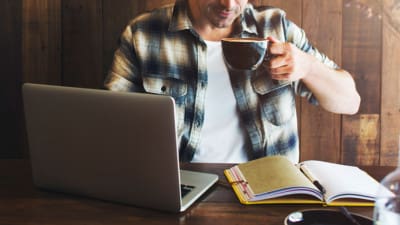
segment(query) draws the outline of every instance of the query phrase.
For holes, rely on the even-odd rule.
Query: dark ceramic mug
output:
[[[222,39],[222,48],[225,61],[228,67],[235,70],[255,70],[263,61],[267,53],[268,44],[268,40],[263,38],[251,37],[246,38],[226,38]]]

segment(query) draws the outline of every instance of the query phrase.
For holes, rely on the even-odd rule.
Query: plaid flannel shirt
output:
[[[203,39],[194,30],[188,14],[188,6],[186,0],[177,0],[175,4],[145,13],[132,20],[121,35],[120,46],[115,52],[113,64],[105,81],[105,87],[110,90],[117,91],[143,92],[171,96],[175,99],[177,119],[176,123],[179,145],[180,161],[190,161],[199,145],[204,116],[204,102],[207,85],[207,46]],[[257,158],[268,155],[283,155],[294,154],[298,161],[299,147],[295,101],[295,94],[305,97],[312,103],[317,104],[316,100],[310,91],[300,82],[282,82],[273,81],[262,66],[253,74],[246,72],[229,71],[239,113],[248,135],[248,149],[249,159]],[[304,31],[290,21],[286,19],[284,11],[271,7],[262,7],[256,8],[248,4],[240,18],[236,21],[233,36],[242,37],[249,37],[253,36],[262,37],[273,36],[279,40],[291,42],[304,51],[311,54],[330,67],[337,68],[336,64],[310,45],[306,37]]]

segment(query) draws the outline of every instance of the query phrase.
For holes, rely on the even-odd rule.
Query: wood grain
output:
[[[381,113],[382,117],[381,132],[381,140],[380,165],[398,165],[398,151],[400,151],[400,14],[400,4],[398,1],[384,0],[384,7],[385,12],[383,18],[383,45],[382,49],[383,53],[382,80],[382,96]]]
[[[309,38],[314,45],[354,75],[362,100],[359,114],[352,116],[341,116],[333,115],[302,101],[298,101],[299,129],[301,137],[301,159],[311,158],[365,165],[375,164],[390,165],[397,165],[398,138],[400,131],[400,84],[399,77],[400,65],[398,60],[400,52],[400,15],[398,1],[392,0],[258,0],[251,0],[258,5],[273,5],[285,10],[289,19],[304,28]],[[2,145],[0,157],[23,157],[24,147],[23,140],[24,130],[21,105],[20,86],[22,82],[48,83],[75,86],[98,88],[102,87],[104,77],[108,70],[120,35],[128,21],[140,13],[174,1],[172,0],[152,0],[146,1],[128,0],[3,0],[0,10],[0,46],[3,52],[0,56],[0,64],[5,75],[1,76],[0,105],[0,130]]]
[[[23,5],[22,10],[23,20],[22,29],[23,37],[22,41],[23,61],[23,72],[24,82],[30,82],[56,84],[61,84],[62,77],[61,52],[61,42],[62,38],[61,27],[61,0],[22,0]]]
[[[22,24],[21,17],[21,1],[16,0],[14,1],[1,1],[0,14],[0,50],[1,48],[0,59],[1,74],[0,77],[0,140],[1,144],[0,151],[0,158],[15,157],[21,157],[23,152],[20,146],[21,124],[21,112],[20,89],[18,88],[21,82],[22,77],[21,58],[21,28]]]
[[[145,9],[147,10],[151,10],[158,7],[169,4],[171,4],[175,2],[175,0],[147,0],[143,3],[145,4]]]
[[[302,23],[302,0],[288,0],[284,1],[280,0],[254,0],[255,3],[259,5],[265,5],[274,6],[283,9],[286,13],[287,18],[299,25],[303,24]]]
[[[347,150],[343,152],[342,157],[343,158],[342,163],[348,164],[363,165],[379,165],[379,152],[380,118],[379,114],[361,114],[356,116],[346,118],[346,123],[344,123],[343,130],[346,132],[343,132],[343,147]]]
[[[381,77],[378,75],[381,73],[382,59],[382,37],[381,33],[382,27],[382,21],[377,17],[369,17],[365,14],[365,10],[359,8],[358,6],[349,4],[344,4],[348,7],[344,7],[343,32],[343,67],[348,70],[353,74],[357,84],[358,89],[363,99],[360,109],[360,113],[363,114],[380,113],[380,91]],[[368,1],[375,2],[374,0],[370,0]],[[344,0],[348,2],[350,0]]]
[[[301,160],[314,159],[319,159],[332,162],[340,162],[340,133],[341,123],[340,116],[325,111],[320,107],[313,107],[303,99],[301,109],[300,127],[301,133]],[[308,35],[309,39],[313,45],[330,58],[339,64],[341,63],[341,47],[342,29],[341,25],[342,17],[342,1],[318,0],[303,1],[303,12],[308,12],[303,15],[303,28]],[[319,18],[317,21],[315,18]],[[331,21],[337,21],[334,23]]]
[[[103,13],[102,15],[103,6],[101,0],[64,0],[62,3],[62,20],[63,34],[62,38],[63,54],[62,60],[63,66],[63,84],[69,86],[75,86],[91,88],[101,88],[103,84]]]
[[[368,164],[379,162],[379,155],[380,135],[376,135],[374,140],[368,140],[368,142],[373,144],[366,145],[365,141],[362,137],[361,130],[357,124],[364,124],[363,118],[367,118],[371,115],[379,115],[380,111],[381,97],[380,91],[381,87],[382,45],[381,33],[382,25],[378,17],[368,17],[365,10],[356,5],[352,4],[350,0],[345,0],[343,15],[343,67],[351,73],[352,73],[355,79],[357,87],[362,99],[359,115],[353,116],[343,116],[342,143],[342,161],[347,163]],[[379,128],[381,120],[377,117],[375,127]],[[369,0],[370,4],[375,4],[375,1]],[[358,118],[361,121],[355,122]],[[360,131],[357,133],[352,133],[355,131]],[[351,127],[354,123],[355,127]],[[374,154],[367,154],[369,152]]]
[[[85,224],[106,225],[194,225],[207,224],[230,225],[234,224],[259,225],[282,225],[286,216],[292,212],[311,208],[318,209],[327,209],[327,207],[316,205],[241,205],[231,189],[217,184],[206,193],[190,208],[182,213],[169,213],[126,205],[119,204],[83,197],[41,190],[33,186],[29,161],[13,160],[2,160],[0,162],[0,177],[7,181],[0,185],[0,211],[2,224],[23,225],[66,225],[72,224],[81,225]],[[222,170],[230,167],[230,164],[210,164],[202,165],[192,164],[182,168],[213,173],[220,175],[221,180],[224,180]],[[363,167],[363,169],[379,180],[395,167]],[[370,217],[372,216],[373,207],[349,207],[350,211]],[[328,209],[336,210],[335,206]]]

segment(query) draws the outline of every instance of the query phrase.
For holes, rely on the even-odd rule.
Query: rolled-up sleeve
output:
[[[121,36],[119,46],[117,50],[115,51],[113,61],[104,83],[105,88],[114,91],[132,91],[139,92],[143,91],[142,83],[138,75],[140,74],[139,65],[134,47],[134,40],[132,36],[132,28],[130,24],[124,31]]]
[[[299,27],[291,21],[285,19],[284,24],[285,24],[285,28],[286,40],[291,43],[292,43],[300,49],[305,52],[313,56],[324,64],[328,67],[334,69],[339,69],[339,66],[333,61],[324,54],[322,53],[311,44],[306,36],[304,30]],[[318,101],[310,90],[300,81],[296,81],[294,84],[294,89],[297,95],[304,97],[308,100],[311,104],[318,105]]]

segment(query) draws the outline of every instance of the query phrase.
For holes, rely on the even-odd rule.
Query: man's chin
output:
[[[218,28],[227,28],[231,26],[232,26],[233,22],[234,21],[222,21],[214,23],[214,26]]]

